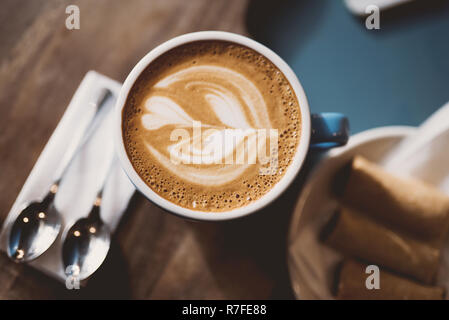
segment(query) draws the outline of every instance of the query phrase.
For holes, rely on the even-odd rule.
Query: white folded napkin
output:
[[[108,99],[101,111],[103,119],[93,134],[71,164],[62,181],[55,200],[56,207],[63,217],[62,231],[54,244],[41,256],[29,264],[45,273],[62,281],[67,280],[63,269],[61,255],[61,235],[78,219],[87,215],[92,207],[97,193],[108,170],[111,157],[113,157],[113,167],[108,175],[101,205],[101,215],[106,224],[114,231],[135,189],[121,168],[115,157],[113,137],[113,109],[120,90],[121,84],[94,71],[89,71],[80,84],[62,118],[38,159],[10,211],[4,223],[0,237],[0,249],[6,252],[6,241],[8,228],[18,215],[23,204],[40,198],[47,193],[53,180],[55,171],[74,135],[82,131],[88,124],[92,118],[95,111],[90,102],[95,102],[95,98],[101,88],[108,88],[113,92],[113,97]]]

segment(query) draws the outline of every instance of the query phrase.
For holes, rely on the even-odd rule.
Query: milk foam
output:
[[[142,116],[142,125],[148,130],[156,130],[166,125],[173,124],[187,126],[192,124],[193,119],[177,104],[169,98],[160,96],[155,96],[150,98],[146,101],[145,106],[148,112]]]
[[[239,73],[228,68],[218,66],[206,65],[194,66],[175,73],[158,82],[155,86],[161,88],[168,87],[172,84],[181,81],[185,83],[186,89],[194,87],[205,92],[205,97],[222,122],[230,127],[239,128],[246,128],[250,127],[243,112],[245,107],[237,99],[241,98],[249,109],[255,121],[256,127],[263,128],[270,128],[271,126],[267,111],[265,102],[258,88],[247,78]],[[239,96],[236,96],[224,87],[219,85],[220,82],[228,83],[238,90]],[[209,81],[200,81],[205,78]]]
[[[208,65],[201,65],[188,68],[167,76],[156,83],[154,87],[167,89],[177,84],[181,84],[186,91],[192,90],[201,92],[210,109],[221,122],[221,127],[206,123],[201,123],[202,128],[213,128],[201,136],[201,144],[194,144],[193,137],[165,146],[170,158],[157,151],[157,146],[147,143],[148,149],[161,164],[173,174],[185,180],[205,186],[210,185],[218,186],[234,180],[244,173],[250,163],[229,163],[229,167],[224,170],[210,169],[205,166],[214,163],[224,163],[233,155],[237,148],[247,141],[246,152],[249,159],[257,154],[259,148],[265,150],[265,144],[256,142],[256,128],[270,129],[271,125],[266,104],[260,91],[248,78],[233,70],[224,67]],[[181,105],[168,97],[157,95],[151,95],[145,102],[146,111],[142,116],[142,126],[148,130],[156,130],[166,125],[172,125],[176,128],[183,128],[192,127],[194,119],[188,115]],[[202,165],[202,168],[184,165],[180,163],[192,163]],[[228,130],[230,128],[243,130]],[[233,87],[233,91],[226,88]],[[254,124],[253,128],[250,123]]]

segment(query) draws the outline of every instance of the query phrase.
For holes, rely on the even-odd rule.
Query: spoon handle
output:
[[[115,161],[115,157],[113,151],[110,157],[108,157],[107,165],[107,169],[104,174],[100,188],[97,192],[96,198],[94,202],[94,207],[100,207],[103,195],[103,192],[108,178],[113,170]],[[90,213],[89,216],[91,216]]]
[[[51,189],[56,190],[61,180],[71,163],[75,156],[94,131],[93,125],[96,121],[97,117],[108,98],[113,94],[108,88],[102,88],[98,94],[97,98],[95,102],[90,102],[90,105],[96,109],[95,112],[87,126],[83,130],[79,131],[76,135],[72,140],[61,161],[56,171],[54,178],[54,182]]]

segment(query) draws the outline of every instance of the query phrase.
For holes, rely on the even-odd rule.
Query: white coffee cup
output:
[[[118,157],[125,172],[137,189],[148,199],[160,207],[174,214],[191,219],[212,221],[233,219],[253,213],[266,206],[278,197],[293,181],[301,168],[309,148],[311,137],[311,118],[308,101],[304,91],[294,72],[277,54],[265,46],[253,40],[243,36],[231,33],[218,31],[203,31],[182,35],[165,42],[152,50],[139,61],[129,74],[124,83],[117,100],[114,131],[114,136]],[[302,128],[298,147],[292,162],[281,179],[270,191],[260,198],[245,206],[222,212],[207,212],[188,209],[166,200],[151,189],[143,180],[135,170],[126,152],[122,132],[122,112],[131,88],[140,75],[151,62],[164,53],[174,48],[187,43],[202,40],[220,40],[234,43],[249,47],[269,59],[286,77],[293,89],[298,101],[301,111],[301,124]]]

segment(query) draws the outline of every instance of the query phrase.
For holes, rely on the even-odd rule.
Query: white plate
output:
[[[362,132],[351,137],[349,143],[344,147],[331,150],[310,175],[305,185],[295,208],[290,226],[288,242],[288,266],[293,290],[297,299],[332,299],[331,289],[334,279],[335,267],[341,260],[341,256],[333,250],[325,246],[319,241],[318,236],[323,227],[337,207],[337,202],[331,188],[335,175],[354,155],[359,154],[374,162],[378,163],[404,138],[416,132],[417,128],[402,126],[393,126],[373,129]]]

